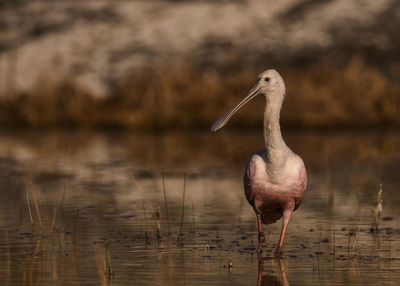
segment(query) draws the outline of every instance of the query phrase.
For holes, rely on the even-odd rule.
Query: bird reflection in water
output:
[[[279,259],[274,260],[278,262],[279,270],[279,271],[281,275],[281,279],[275,275],[270,274],[266,275],[263,275],[264,265],[264,259],[258,259],[258,273],[257,286],[266,285],[270,286],[271,285],[275,285],[290,286],[286,276],[286,271],[285,266],[283,260],[279,258]]]

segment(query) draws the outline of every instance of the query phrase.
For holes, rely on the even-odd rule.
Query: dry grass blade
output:
[[[78,207],[77,212],[74,220],[73,231],[72,236],[72,240],[75,245],[76,242],[76,234],[78,222],[79,216],[79,209]]]
[[[49,235],[51,235],[53,233],[56,221],[56,217],[57,209],[55,208],[54,207],[52,219],[49,230]]]
[[[364,209],[362,209],[360,213],[360,218],[359,223],[356,230],[354,234],[354,240],[352,250],[352,256],[356,255],[355,254],[355,251],[358,244],[359,237],[361,226],[361,222],[363,215]]]
[[[66,192],[66,187],[64,183],[64,186],[62,198],[60,205],[61,210],[62,209],[64,205],[65,198]]]
[[[11,258],[10,247],[11,249],[10,242],[9,231],[7,230],[5,230],[5,234],[6,250],[6,255],[7,259],[6,266],[5,272],[6,270],[6,279],[4,279],[8,282],[6,283],[7,285],[10,280],[11,266]]]
[[[154,217],[157,217],[156,211],[155,210],[147,198],[146,199],[145,193],[141,186],[138,183],[132,174],[129,174],[129,176],[132,180],[136,186],[141,192],[142,193],[144,198],[146,202],[146,203],[151,210],[152,213]]]
[[[195,245],[195,215],[194,204],[192,200],[192,226],[193,242],[193,249]]]
[[[336,228],[334,224],[333,226],[333,266],[334,270],[336,266]]]
[[[179,231],[179,237],[182,237],[183,233],[182,234],[183,229],[184,217],[185,202],[186,184],[186,173],[184,173],[183,191],[182,198],[182,202],[181,217],[181,221]]]
[[[371,206],[371,210],[373,214],[373,222],[371,227],[371,231],[375,231],[378,232],[379,228],[380,218],[381,220],[381,214],[383,210],[383,197],[382,199],[383,186],[382,181],[379,185],[379,189],[377,195],[376,200],[373,206]]]
[[[161,212],[159,206],[157,211],[156,211],[150,202],[145,195],[145,192],[136,180],[132,174],[130,174],[130,177],[142,194],[145,201],[147,205],[151,210],[153,218],[157,219],[156,220],[157,230],[157,238],[159,239],[161,236],[161,222],[160,224],[161,216]],[[143,209],[145,214],[145,209],[143,204]],[[146,234],[147,236],[147,231]]]
[[[28,179],[31,187],[31,191],[35,207],[37,216],[39,221],[40,227],[42,224],[42,219],[40,213],[39,207],[37,201],[37,199],[35,191],[33,184],[33,183],[29,166],[27,163],[27,169]]]
[[[104,249],[97,247],[95,247],[94,250],[96,263],[98,275],[101,282],[101,285],[106,285],[106,276],[105,278],[106,268],[105,253]]]
[[[107,248],[107,253],[106,251],[107,257],[108,273],[108,275],[114,275],[113,269],[112,268],[111,257],[109,248]]]
[[[29,214],[30,219],[30,223],[33,227],[34,222],[31,210],[30,203],[29,193],[28,192],[26,193],[27,199],[27,203]]]
[[[168,204],[166,192],[165,181],[165,176],[163,172],[162,173],[162,181],[164,197],[165,208],[166,210],[167,223],[168,235],[170,235],[170,224],[169,215]]]

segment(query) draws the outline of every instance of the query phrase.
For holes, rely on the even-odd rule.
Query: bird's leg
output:
[[[278,257],[280,257],[282,252],[282,248],[286,231],[289,221],[293,212],[293,210],[292,209],[288,209],[283,211],[283,224],[280,236],[280,239],[277,247],[276,250],[275,256]]]
[[[283,260],[281,258],[277,258],[279,259],[279,263],[281,275],[282,281],[283,282],[282,285],[284,286],[288,286],[290,285],[287,279],[286,275],[285,266]]]
[[[264,232],[263,234],[262,227],[262,223],[260,214],[257,214],[258,232],[258,245],[257,252],[258,256],[261,256],[262,245],[265,239]]]
[[[262,259],[258,259],[258,275],[257,286],[261,286],[262,285],[262,281],[263,267],[263,261]]]

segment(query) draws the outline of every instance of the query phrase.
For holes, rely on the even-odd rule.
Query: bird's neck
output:
[[[264,118],[264,137],[266,149],[267,162],[271,164],[280,165],[285,159],[285,155],[287,147],[282,137],[279,123],[281,106],[282,106],[282,102],[270,102],[267,98],[265,107]]]

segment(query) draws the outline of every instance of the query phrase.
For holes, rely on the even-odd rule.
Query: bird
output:
[[[280,258],[288,224],[294,212],[299,206],[303,199],[307,186],[307,178],[305,165],[301,157],[293,152],[286,144],[282,137],[279,120],[281,108],[286,95],[285,81],[275,69],[268,69],[260,74],[253,86],[244,98],[230,110],[219,118],[211,127],[211,131],[215,132],[222,128],[237,111],[258,95],[265,95],[265,104],[263,128],[263,134],[266,148],[252,155],[246,167],[243,180],[246,199],[253,209],[256,215],[258,228],[258,244],[257,251],[258,257],[262,256],[262,245],[265,240],[262,224],[270,225],[283,217],[283,221],[279,241],[276,248],[275,256]]]

